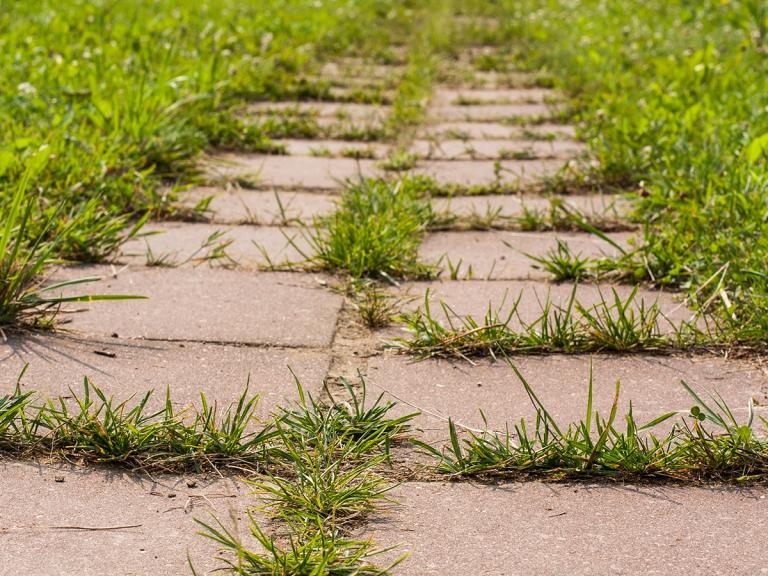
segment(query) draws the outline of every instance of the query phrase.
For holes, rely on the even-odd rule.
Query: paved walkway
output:
[[[320,273],[268,271],[268,265],[301,260],[297,247],[309,250],[299,226],[333,211],[343,180],[385,174],[380,165],[390,151],[387,143],[349,140],[351,134],[377,134],[390,112],[387,106],[289,103],[255,105],[247,112],[257,119],[281,113],[311,114],[323,130],[318,140],[285,139],[286,155],[225,154],[205,160],[211,184],[185,193],[181,203],[189,207],[211,195],[211,222],[156,222],[147,229],[162,233],[130,242],[116,264],[58,272],[63,277],[95,274],[107,277],[94,291],[143,294],[149,300],[94,304],[88,312],[73,315],[65,333],[16,337],[0,345],[0,384],[11,387],[26,362],[30,365],[22,385],[52,397],[68,395],[87,376],[117,398],[168,386],[181,406],[197,401],[200,392],[223,405],[236,400],[250,374],[251,387],[262,394],[261,416],[296,397],[289,366],[313,395],[321,398],[324,381],[363,372],[372,391],[399,401],[402,411],[423,410],[416,422],[417,434],[434,444],[446,441],[448,416],[466,427],[482,428],[481,408],[491,429],[503,430],[507,422],[533,415],[521,386],[504,363],[427,360],[420,362],[384,347],[385,341],[401,334],[397,326],[371,332],[357,321],[336,277]],[[767,489],[529,483],[405,482],[394,491],[397,502],[359,531],[411,555],[395,572],[403,575],[624,574],[768,574],[768,553],[761,543],[768,528]],[[437,86],[424,124],[407,144],[418,159],[414,172],[465,188],[500,185],[517,193],[434,199],[436,208],[459,217],[495,213],[502,229],[479,231],[459,227],[430,233],[422,244],[421,258],[445,268],[440,280],[402,284],[395,291],[419,305],[428,289],[433,301],[445,301],[460,314],[478,314],[522,291],[521,314],[535,317],[541,297],[568,298],[570,285],[552,285],[524,254],[543,255],[561,239],[587,256],[615,250],[602,239],[580,232],[524,232],[513,224],[526,210],[546,210],[551,201],[541,196],[541,181],[584,152],[571,127],[547,119],[557,110],[557,94],[545,89],[515,87],[523,75],[477,74],[462,84]],[[206,519],[212,513],[240,524],[254,501],[246,485],[234,479],[151,478],[101,469],[13,461],[0,463],[0,575],[188,574],[187,553],[201,575],[217,567],[215,545],[196,535],[195,517]],[[561,355],[515,358],[515,362],[556,416],[568,421],[582,417],[590,361],[594,363],[596,410],[609,410],[615,380],[622,380],[625,403],[631,400],[638,420],[691,406],[678,381],[683,379],[702,390],[716,390],[735,408],[768,399],[768,377],[749,361],[642,354],[629,357]],[[629,206],[624,198],[576,195],[556,199],[585,213],[617,224],[611,238],[620,245],[630,242],[634,231],[625,218]],[[345,85],[346,62],[327,66],[324,73],[338,76],[340,90],[398,75],[396,67],[370,66]],[[200,247],[217,231],[225,230],[227,258],[200,264]],[[686,319],[688,313],[671,295],[642,291],[640,298],[658,302],[673,318]],[[580,286],[581,300],[598,299],[601,286]],[[146,266],[160,257],[174,259],[178,267]],[[412,454],[406,452],[397,457],[407,469]],[[447,263],[461,266],[451,281]]]

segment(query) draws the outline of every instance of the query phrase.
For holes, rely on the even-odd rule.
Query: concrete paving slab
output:
[[[67,576],[147,575],[172,576],[190,573],[187,554],[201,576],[215,574],[223,565],[215,542],[201,536],[195,518],[210,523],[215,515],[229,528],[241,534],[250,545],[246,510],[258,505],[250,487],[235,480],[197,480],[196,488],[188,488],[185,478],[161,477],[154,481],[147,476],[132,475],[106,469],[80,469],[73,467],[51,467],[17,463],[2,463],[0,470],[0,576],[14,576],[24,574]]]
[[[551,158],[572,158],[587,151],[587,147],[581,143],[569,140],[555,140],[551,141],[535,140],[506,140],[502,139],[490,140],[416,140],[409,149],[420,157],[441,160],[469,160],[500,159],[505,160],[516,159]]]
[[[436,232],[428,235],[419,250],[420,258],[425,262],[435,264],[442,260],[439,265],[447,272],[461,261],[464,273],[460,274],[461,279],[472,268],[472,277],[487,279],[550,279],[549,273],[537,267],[537,263],[527,256],[544,257],[551,250],[557,250],[557,240],[567,243],[574,254],[592,258],[621,255],[617,249],[597,236],[582,233],[548,232],[539,233],[506,231],[457,231],[453,232]],[[633,237],[633,233],[614,233],[609,236],[620,245],[628,246],[628,241]]]
[[[456,122],[494,122],[517,118],[532,119],[545,118],[553,115],[553,105],[538,103],[519,103],[515,104],[489,104],[467,105],[448,105],[432,107],[428,112],[428,117],[435,121]]]
[[[596,574],[680,576],[695,573],[723,576],[767,574],[768,552],[760,543],[768,526],[768,492],[767,488],[608,486],[530,483],[487,486],[458,483],[407,483],[394,490],[390,495],[403,505],[396,515],[382,520],[371,532],[381,546],[400,544],[398,552],[411,550],[413,554],[396,569],[403,576],[444,576],[450,574],[481,574],[485,576],[508,576],[516,574],[557,575],[592,575]]]
[[[593,371],[593,409],[606,418],[610,411],[617,381],[621,382],[619,429],[625,425],[623,417],[631,401],[635,420],[641,425],[669,411],[681,411],[681,416],[673,421],[679,422],[695,403],[679,382],[683,379],[706,398],[709,393],[719,393],[738,417],[746,419],[749,400],[754,397],[758,404],[758,414],[768,415],[762,407],[768,397],[768,376],[749,362],[707,356],[690,358],[646,355],[618,356],[614,355],[572,356],[554,354],[545,356],[514,356],[510,359],[533,389],[562,429],[585,418],[590,365]],[[413,413],[415,407],[422,411],[413,424],[421,430],[420,436],[439,445],[448,440],[447,418],[452,418],[459,426],[479,430],[488,429],[504,433],[508,425],[511,433],[522,417],[534,429],[536,413],[519,378],[506,363],[476,360],[474,366],[463,360],[426,360],[417,362],[403,355],[386,355],[370,359],[368,369],[369,385],[378,393],[384,390],[391,400],[399,399],[403,404],[397,408],[402,413]],[[657,429],[658,434],[669,432],[672,420]],[[487,426],[480,413],[481,409],[487,421]]]
[[[492,195],[482,196],[458,196],[450,198],[433,198],[432,204],[435,211],[451,214],[459,217],[484,216],[497,213],[498,218],[516,218],[521,216],[527,211],[546,214],[551,209],[552,201],[556,200],[568,209],[590,217],[623,220],[631,209],[631,202],[627,197],[619,195],[572,195],[549,198],[540,196]]]
[[[195,269],[144,268],[140,267],[119,270],[106,266],[67,267],[58,272],[54,279],[68,279],[95,276],[104,277],[97,283],[77,286],[68,290],[80,294],[129,294],[146,296],[148,300],[114,301],[90,304],[87,311],[64,316],[61,320],[71,320],[65,328],[90,336],[108,336],[115,334],[122,338],[216,342],[313,347],[329,346],[335,329],[336,320],[343,298],[322,287],[328,279],[320,275],[269,272],[259,273],[199,267]]]
[[[515,139],[523,137],[533,140],[550,140],[560,138],[575,139],[575,130],[573,126],[557,124],[541,124],[526,126],[514,126],[500,123],[484,122],[455,122],[441,122],[423,127],[419,133],[421,138],[442,139]]]
[[[283,114],[315,116],[319,118],[345,119],[357,122],[383,122],[390,113],[389,107],[373,104],[363,104],[340,102],[261,102],[247,106],[247,113],[254,114]]]
[[[330,362],[329,353],[320,351],[289,349],[241,347],[193,343],[140,342],[117,339],[87,339],[65,334],[57,335],[29,334],[22,337],[12,336],[5,342],[0,342],[0,390],[2,395],[13,388],[24,366],[28,366],[21,383],[23,390],[36,392],[45,397],[71,396],[70,389],[80,394],[84,377],[120,401],[154,390],[152,409],[161,409],[168,388],[175,405],[180,409],[192,405],[200,406],[200,394],[204,392],[209,402],[224,408],[237,401],[247,386],[251,395],[259,394],[257,416],[265,419],[271,412],[297,398],[297,391],[290,370],[294,371],[305,389],[318,397]]]
[[[349,77],[362,78],[366,77],[374,79],[384,79],[401,75],[404,71],[406,67],[399,65],[388,65],[366,62],[360,59],[348,58],[332,62],[325,63],[321,69],[321,75],[327,77],[338,77],[342,78]]]
[[[313,219],[329,215],[335,210],[338,196],[314,192],[288,191],[246,190],[234,187],[228,189],[201,187],[181,193],[180,204],[185,207],[191,209],[206,198],[211,197],[208,214],[214,223],[231,224],[289,225],[311,223]]]
[[[545,178],[554,176],[567,165],[567,161],[556,159],[550,160],[533,160],[505,161],[501,162],[502,171],[497,173],[497,163],[493,161],[469,160],[459,162],[455,161],[429,160],[420,162],[415,170],[416,173],[428,175],[435,179],[439,184],[454,184],[467,187],[491,185],[500,182],[512,188],[538,182]]]
[[[329,191],[342,188],[346,180],[374,176],[378,173],[375,161],[344,158],[274,156],[241,154],[222,154],[214,157],[208,162],[207,173],[211,179],[247,179],[250,188],[259,189],[296,189]]]
[[[388,146],[379,143],[333,140],[310,140],[287,139],[272,141],[276,144],[285,146],[289,155],[298,156],[369,158],[381,158],[386,156]]]
[[[157,262],[176,267],[221,266],[249,269],[261,269],[273,265],[277,266],[303,262],[312,252],[312,246],[305,231],[295,228],[246,225],[224,226],[216,224],[175,222],[148,223],[142,230],[145,235],[125,243],[120,252],[119,261],[136,265],[152,265]],[[226,252],[226,257],[210,261],[206,259],[219,247]]]
[[[543,88],[491,89],[465,88],[438,88],[433,92],[432,105],[463,105],[480,103],[484,104],[537,103],[542,103],[559,99],[558,93],[552,90]]]
[[[514,327],[520,326],[517,316],[528,324],[541,317],[542,307],[548,300],[555,306],[567,306],[573,291],[573,283],[552,284],[532,281],[489,281],[443,280],[445,281],[407,283],[400,288],[401,296],[414,299],[405,305],[407,309],[414,310],[423,305],[428,290],[433,315],[439,320],[444,320],[439,302],[444,301],[459,316],[471,315],[480,323],[490,308],[505,320],[519,297],[517,313],[510,325]],[[673,322],[690,320],[691,314],[674,294],[638,288],[634,301],[637,306],[644,301],[646,308],[656,302],[664,314]],[[576,300],[586,307],[598,305],[604,300],[611,303],[614,299],[613,290],[625,301],[634,289],[628,285],[592,284],[582,284],[576,288]],[[668,327],[662,322],[662,329]]]

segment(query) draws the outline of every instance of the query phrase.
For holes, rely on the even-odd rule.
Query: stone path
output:
[[[372,332],[360,324],[343,292],[343,279],[319,273],[269,271],[273,265],[299,261],[311,249],[302,226],[333,211],[345,179],[386,174],[380,165],[392,148],[387,142],[373,140],[390,113],[386,105],[286,103],[255,104],[247,113],[254,118],[312,118],[316,139],[283,138],[286,155],[220,154],[205,160],[211,184],[185,193],[180,203],[189,209],[211,196],[209,222],[151,222],[146,230],[159,233],[129,242],[115,265],[59,270],[60,278],[100,275],[106,280],[89,288],[98,293],[141,294],[150,299],[95,304],[86,312],[66,316],[65,333],[15,336],[0,345],[0,385],[11,390],[25,364],[30,364],[21,386],[52,397],[65,396],[86,376],[119,398],[168,387],[181,407],[197,401],[200,393],[223,405],[237,399],[250,375],[251,389],[261,393],[260,417],[297,396],[289,367],[315,397],[323,396],[323,383],[363,372],[372,391],[400,402],[400,412],[423,411],[415,421],[418,436],[437,445],[447,440],[447,418],[473,429],[486,425],[496,431],[533,413],[522,387],[505,363],[414,359],[385,347],[385,341],[403,334],[396,325]],[[411,555],[394,572],[406,575],[487,574],[767,574],[768,554],[760,544],[766,529],[766,488],[750,488],[522,483],[486,484],[406,481],[393,492],[397,502],[359,531]],[[427,234],[420,258],[444,268],[438,281],[404,283],[393,290],[414,309],[429,295],[436,307],[443,300],[459,314],[481,317],[489,306],[507,306],[520,294],[520,318],[536,318],[543,299],[567,300],[572,286],[550,283],[525,254],[542,256],[561,239],[585,255],[611,254],[616,249],[600,238],[581,232],[526,232],[515,222],[526,210],[545,211],[556,201],[613,225],[612,240],[621,245],[631,242],[634,226],[628,221],[629,201],[618,197],[574,195],[555,199],[540,195],[542,181],[585,152],[570,126],[548,119],[557,112],[557,93],[527,85],[523,74],[476,73],[459,83],[436,86],[425,123],[406,146],[418,158],[413,171],[465,190],[497,184],[507,193],[435,198],[435,209],[459,223]],[[219,517],[242,523],[245,511],[259,504],[239,479],[154,477],[70,465],[6,461],[0,464],[0,574],[184,574],[188,553],[199,574],[213,574],[217,547],[196,535],[195,518]],[[742,415],[750,397],[763,405],[768,398],[768,377],[750,361],[703,356],[675,357],[644,354],[629,356],[555,355],[512,359],[558,419],[567,422],[583,417],[589,366],[594,365],[595,409],[608,411],[617,378],[640,421],[670,410],[686,411],[691,403],[679,384],[681,378],[701,390],[717,392]],[[354,61],[327,64],[323,72],[342,93],[360,86],[377,86],[386,94],[400,69]],[[659,304],[672,319],[687,320],[690,314],[672,295],[643,290],[638,298]],[[595,303],[610,286],[579,286],[580,300]],[[482,231],[477,221],[483,213],[496,213],[495,224]],[[212,248],[225,240],[227,257],[211,259]],[[396,459],[406,470],[414,464],[407,450]]]

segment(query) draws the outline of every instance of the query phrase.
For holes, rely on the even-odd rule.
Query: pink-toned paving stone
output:
[[[561,138],[575,138],[575,130],[573,126],[558,124],[539,124],[527,126],[514,126],[500,123],[488,122],[442,122],[426,126],[420,131],[420,137],[431,139],[516,139],[522,137],[546,140]]]
[[[127,242],[121,249],[119,261],[136,264],[150,264],[159,261],[166,265],[192,267],[217,264],[246,269],[257,269],[303,262],[313,251],[307,232],[296,228],[276,227],[267,227],[248,225],[223,226],[217,224],[170,222],[148,224],[141,230],[145,235]],[[227,255],[214,261],[207,260],[219,245]]]
[[[768,527],[768,489],[764,488],[560,484],[531,482],[488,485],[461,483],[405,483],[389,493],[402,507],[369,527],[369,531],[381,546],[400,545],[389,557],[411,551],[410,556],[395,569],[401,576],[444,576],[450,574],[505,576],[519,574],[587,576],[597,574],[670,576],[697,573],[721,576],[765,574],[768,563],[768,551],[760,544]]]
[[[419,157],[443,160],[471,160],[494,159],[563,158],[571,158],[583,153],[587,150],[584,144],[570,140],[505,140],[501,139],[489,140],[416,140],[411,146],[410,150]]]
[[[243,178],[249,180],[249,187],[260,189],[276,189],[335,190],[342,188],[346,180],[375,176],[378,172],[375,161],[362,159],[339,158],[277,156],[235,154],[222,154],[209,159],[207,169],[209,177],[215,179],[232,179]]]
[[[375,104],[364,104],[329,102],[264,102],[256,104],[248,106],[248,112],[252,114],[284,114],[284,113],[315,116],[319,118],[346,119],[358,122],[380,122],[386,119],[390,111],[388,107]]]
[[[349,78],[370,79],[386,79],[399,76],[406,69],[402,66],[394,65],[375,64],[357,59],[348,59],[335,62],[331,62],[324,64],[321,70],[321,74],[326,78],[331,78],[338,77],[348,81]]]
[[[593,258],[621,255],[616,248],[598,236],[580,233],[550,232],[538,233],[506,231],[458,231],[454,232],[436,232],[428,235],[420,248],[419,255],[424,262],[440,265],[445,272],[461,263],[463,271],[461,278],[471,269],[473,277],[495,279],[547,279],[552,276],[529,256],[544,257],[558,246],[558,240],[567,244],[575,255]],[[621,246],[628,246],[633,233],[612,233],[609,237]]]
[[[465,106],[459,105],[434,106],[428,113],[429,118],[436,121],[453,122],[493,122],[516,118],[540,118],[552,115],[553,109],[552,105],[536,103],[531,104],[521,103],[517,104],[489,104]]]
[[[591,365],[593,381],[593,409],[607,418],[615,395],[617,381],[621,382],[619,426],[624,426],[623,415],[631,402],[634,417],[640,426],[669,411],[679,411],[680,415],[654,430],[660,434],[667,432],[673,423],[682,422],[694,402],[680,383],[682,379],[706,398],[710,394],[718,393],[738,417],[747,420],[749,400],[755,399],[757,414],[768,415],[762,407],[768,399],[768,376],[751,363],[714,357],[680,357],[641,355],[620,356],[616,355],[572,356],[553,354],[545,356],[511,356],[510,359],[563,430],[586,417],[588,386]],[[387,354],[370,359],[368,368],[369,386],[378,393],[384,392],[392,400],[401,402],[397,409],[402,413],[422,411],[413,423],[428,440],[440,444],[448,440],[448,418],[452,419],[460,429],[510,431],[524,418],[532,431],[535,427],[536,412],[520,380],[506,362],[475,359],[473,365],[464,360],[426,360],[417,362],[404,355]]]
[[[414,172],[432,177],[440,184],[463,186],[468,187],[493,185],[499,183],[508,186],[515,187],[539,181],[544,178],[554,176],[566,166],[567,162],[559,159],[537,160],[504,161],[500,162],[479,160],[455,161],[431,160],[419,162]]]
[[[487,281],[445,280],[447,281],[407,283],[400,287],[399,295],[413,299],[406,304],[406,309],[413,310],[424,306],[425,299],[428,295],[432,313],[439,321],[444,321],[444,316],[439,303],[444,302],[460,317],[471,316],[480,323],[489,310],[497,312],[500,319],[505,320],[516,304],[516,311],[509,326],[518,329],[522,322],[532,323],[542,315],[542,307],[549,301],[553,306],[563,307],[568,305],[574,290],[574,285],[569,283],[553,284],[531,281],[515,281],[509,280]],[[645,289],[638,289],[634,299],[635,308],[642,304],[647,308],[655,303],[671,322],[691,321],[692,313],[673,294]],[[614,303],[614,290],[625,302],[634,289],[629,285],[592,284],[581,284],[576,287],[575,299],[586,308],[598,305],[605,301],[609,304]],[[667,331],[670,325],[661,319],[660,330]]]
[[[271,412],[297,398],[297,390],[291,371],[295,373],[305,389],[316,396],[320,394],[330,360],[328,352],[302,349],[258,348],[196,343],[139,342],[116,339],[89,339],[68,335],[32,335],[13,337],[0,344],[0,395],[13,390],[24,367],[28,366],[20,382],[22,390],[35,392],[45,397],[71,396],[70,390],[81,394],[84,377],[121,402],[134,396],[137,401],[146,391],[155,390],[148,409],[161,409],[167,388],[176,407],[181,409],[192,404],[200,406],[200,393],[205,394],[208,401],[223,409],[238,400],[248,386],[249,395],[258,395],[257,416],[265,419]]]
[[[247,190],[234,187],[229,189],[202,187],[181,193],[179,201],[181,206],[191,209],[207,198],[211,198],[206,215],[215,223],[232,224],[289,225],[304,223],[310,223],[316,218],[328,215],[335,210],[338,197],[333,195],[314,192],[288,191]]]
[[[328,346],[331,342],[343,298],[322,286],[329,280],[321,275],[286,273],[259,273],[198,267],[194,269],[137,267],[118,270],[116,277],[109,266],[68,268],[58,272],[57,279],[100,276],[104,279],[96,284],[79,285],[69,290],[82,294],[125,294],[146,296],[146,300],[114,301],[90,304],[87,311],[63,316],[68,321],[67,328],[77,333],[95,337],[117,334],[123,338],[217,342],[312,347]]]
[[[195,519],[215,524],[214,517],[219,518],[228,529],[243,537],[250,547],[247,512],[259,503],[251,494],[253,488],[236,480],[198,478],[191,489],[186,478],[127,474],[115,470],[0,462],[0,575],[104,576],[108,574],[174,576],[191,573],[188,557],[200,576],[215,574],[223,567],[216,543],[201,536]]]
[[[379,143],[333,140],[312,140],[287,139],[283,140],[272,140],[275,144],[285,146],[288,154],[296,156],[321,156],[373,158],[380,158],[386,156],[388,146]]]
[[[434,93],[432,99],[432,105],[460,105],[468,103],[478,104],[542,103],[558,99],[558,93],[552,90],[540,88],[510,88],[494,90],[490,89],[464,88],[438,88]]]
[[[548,214],[554,203],[561,205],[566,209],[589,217],[616,220],[625,219],[631,209],[631,200],[625,196],[596,194],[592,195],[575,195],[547,197],[543,196],[492,195],[478,196],[459,196],[448,198],[432,198],[432,207],[439,213],[445,213],[466,218],[474,216],[481,217],[495,214],[499,218],[518,218],[529,212],[540,214]]]

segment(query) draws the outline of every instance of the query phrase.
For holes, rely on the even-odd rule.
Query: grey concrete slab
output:
[[[456,122],[494,122],[518,118],[545,118],[551,116],[553,112],[553,105],[539,103],[519,103],[515,104],[487,104],[465,105],[451,105],[435,106],[428,110],[428,117],[435,121]]]
[[[200,406],[200,394],[204,393],[209,402],[224,408],[237,401],[247,386],[250,395],[260,395],[256,415],[265,419],[271,412],[297,398],[297,391],[291,371],[295,373],[306,389],[316,396],[322,391],[322,384],[330,362],[329,353],[321,351],[273,348],[269,349],[196,343],[137,342],[111,338],[87,339],[65,334],[58,335],[28,334],[22,337],[12,336],[0,345],[0,396],[14,387],[22,370],[28,366],[20,383],[23,390],[36,392],[45,397],[71,396],[70,390],[80,394],[85,377],[108,394],[122,401],[134,396],[139,397],[150,390],[154,391],[153,409],[161,409],[167,388],[175,405],[180,409],[192,405]]]
[[[506,140],[502,139],[490,140],[416,140],[409,149],[420,157],[441,160],[471,160],[500,159],[504,160],[517,159],[552,158],[571,158],[586,152],[587,148],[584,144],[570,140],[555,140],[551,141],[537,140]]]
[[[559,138],[567,138],[574,139],[576,129],[572,126],[557,124],[542,124],[527,126],[514,126],[500,123],[466,122],[455,121],[453,122],[442,122],[423,127],[419,133],[422,138],[443,139],[514,139],[524,137],[532,139],[540,139],[549,140]]]
[[[186,208],[191,209],[207,198],[211,198],[208,215],[214,223],[232,224],[291,225],[311,223],[315,218],[326,216],[334,211],[338,197],[334,195],[315,192],[289,191],[246,190],[235,187],[229,189],[202,187],[183,192],[180,197],[180,204]]]
[[[562,429],[585,418],[591,364],[593,381],[593,409],[605,417],[609,414],[615,393],[616,382],[621,381],[618,428],[625,426],[623,416],[631,402],[635,420],[641,425],[669,411],[681,411],[673,422],[680,422],[695,403],[680,383],[683,379],[705,398],[710,394],[719,393],[738,417],[746,420],[748,403],[752,397],[756,401],[758,414],[768,415],[762,407],[768,398],[768,376],[752,363],[707,356],[689,358],[645,355],[619,356],[615,355],[573,356],[553,354],[545,356],[514,356],[510,358]],[[535,427],[536,412],[519,378],[507,363],[478,359],[473,365],[463,360],[433,360],[416,361],[404,355],[389,354],[370,359],[368,369],[369,384],[376,393],[384,391],[389,399],[401,402],[399,413],[411,413],[416,408],[423,412],[414,422],[420,437],[440,445],[449,439],[447,421],[450,417],[458,426],[476,430],[489,429],[503,434],[507,428],[514,434],[514,427],[524,418],[532,431]],[[656,429],[661,435],[669,430],[673,420]]]
[[[528,256],[543,257],[556,248],[558,239],[567,244],[575,255],[593,258],[620,255],[619,251],[598,236],[581,233],[547,232],[538,233],[507,231],[457,231],[453,232],[437,232],[429,234],[421,245],[419,253],[423,261],[441,266],[447,273],[461,262],[463,269],[462,278],[469,274],[470,266],[473,278],[500,279],[548,279],[552,277]],[[609,236],[620,245],[628,246],[628,241],[633,237],[632,233],[614,233]]]
[[[136,338],[315,347],[329,346],[343,298],[324,288],[327,278],[317,275],[290,273],[258,273],[198,267],[193,269],[144,268],[140,267],[117,270],[108,266],[66,268],[57,272],[56,279],[101,276],[103,281],[69,288],[65,293],[92,294],[125,294],[146,296],[147,300],[96,302],[89,305],[87,311],[62,315],[61,320],[68,320],[67,328],[88,336],[109,336],[115,333],[124,338]]]
[[[400,544],[399,551],[413,552],[396,570],[403,576],[445,576],[455,574],[481,574],[485,576],[538,575],[651,575],[680,576],[696,573],[723,576],[768,574],[768,552],[763,543],[768,525],[768,491],[763,487],[748,488],[604,485],[600,486],[534,483],[487,486],[459,483],[408,483],[397,488],[391,495],[401,502],[401,511],[383,519],[370,531],[381,546]]]
[[[497,172],[497,163],[493,161],[469,160],[460,162],[456,161],[430,160],[419,162],[414,172],[430,176],[441,184],[454,184],[467,187],[492,185],[498,182],[513,188],[539,182],[548,177],[553,177],[566,166],[566,161],[558,159],[549,160],[514,160],[501,162],[501,171]]]
[[[246,511],[258,504],[249,486],[234,480],[198,480],[195,488],[189,488],[184,478],[160,477],[154,481],[146,475],[132,475],[106,469],[95,470],[14,463],[1,463],[0,471],[0,576],[13,576],[25,574],[67,576],[147,575],[172,576],[191,573],[187,555],[201,576],[216,575],[223,566],[216,543],[198,534],[200,529],[194,518],[210,523],[215,516],[251,546]]]
[[[247,179],[249,187],[257,189],[279,189],[336,190],[342,188],[346,180],[377,175],[376,161],[345,158],[273,156],[248,154],[220,154],[208,160],[206,170],[209,177],[216,180]]]
[[[160,262],[170,266],[195,267],[203,265],[234,267],[244,269],[261,269],[274,265],[285,265],[304,262],[313,251],[308,232],[297,228],[277,227],[264,227],[252,225],[227,225],[200,223],[170,222],[148,223],[142,230],[143,236],[127,241],[120,250],[119,262],[142,265]],[[209,259],[216,250],[224,250],[227,254],[224,258]]]

